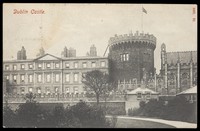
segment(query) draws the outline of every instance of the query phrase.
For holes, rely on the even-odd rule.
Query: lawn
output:
[[[149,121],[140,120],[126,119],[119,118],[117,119],[116,128],[175,128],[175,127],[168,125],[160,123],[153,122]]]

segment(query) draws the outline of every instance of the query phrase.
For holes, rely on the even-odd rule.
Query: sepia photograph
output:
[[[107,4],[81,3],[77,4],[71,3],[3,3],[3,84],[2,94],[3,116],[3,128],[197,128],[197,18],[197,13],[198,9],[196,4]]]

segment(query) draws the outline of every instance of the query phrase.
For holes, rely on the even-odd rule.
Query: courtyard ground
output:
[[[173,121],[160,119],[148,118],[131,117],[127,116],[118,116],[117,119],[116,128],[197,128],[197,124],[193,123],[184,122],[178,121]],[[110,117],[112,116],[108,116],[106,117]]]

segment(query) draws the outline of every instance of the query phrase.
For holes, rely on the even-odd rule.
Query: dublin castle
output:
[[[3,91],[4,93],[8,92],[12,94],[25,94],[29,92],[33,92],[37,94],[43,93],[48,94],[56,93],[61,94],[85,94],[86,92],[83,87],[82,78],[88,71],[99,70],[105,73],[108,73],[110,77],[113,81],[117,81],[118,85],[117,89],[123,92],[128,92],[139,87],[148,88],[162,95],[174,95],[191,87],[197,84],[197,51],[173,52],[167,52],[167,48],[165,44],[161,44],[161,66],[160,73],[156,75],[156,70],[154,66],[154,51],[156,48],[156,37],[151,34],[138,33],[138,31],[134,34],[116,35],[109,40],[109,50],[108,57],[103,57],[97,56],[96,46],[92,45],[87,55],[82,57],[76,56],[76,50],[72,48],[67,49],[67,46],[61,53],[61,57],[57,57],[47,53],[41,48],[35,59],[27,59],[26,52],[24,46],[17,54],[17,60],[7,60],[3,61],[3,70],[4,82]]]

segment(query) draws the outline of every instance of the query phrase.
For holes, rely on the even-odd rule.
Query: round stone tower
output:
[[[135,79],[139,82],[140,82],[142,78],[143,80],[148,78],[150,75],[154,75],[154,51],[156,47],[156,38],[152,34],[148,34],[140,33],[140,35],[138,31],[133,35],[132,33],[128,34],[111,37],[109,41],[109,54],[108,56],[110,64],[110,75],[112,80],[119,81],[128,81]]]

